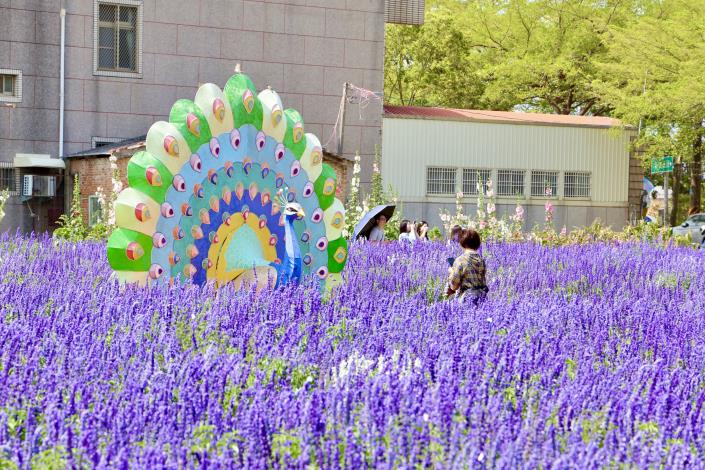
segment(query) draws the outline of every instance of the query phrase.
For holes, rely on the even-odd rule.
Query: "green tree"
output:
[[[613,114],[626,122],[638,125],[640,132],[636,145],[648,149],[645,153],[646,158],[671,154],[686,165],[687,171],[683,176],[678,167],[674,173],[674,188],[676,205],[681,186],[689,187],[689,210],[701,212],[703,148],[705,105],[705,17],[705,3],[680,0],[646,0],[637,5],[637,19],[626,25],[612,28],[610,32],[612,39],[608,54],[600,65],[602,78],[594,82],[594,87],[614,109]],[[685,214],[679,214],[677,205],[672,213],[671,223],[675,224]]]
[[[388,102],[407,105],[418,104],[471,108],[510,109],[516,108],[561,114],[607,114],[610,109],[592,84],[601,72],[596,63],[608,50],[610,26],[626,24],[634,18],[633,9],[628,1],[585,2],[581,0],[476,0],[471,2],[455,0],[436,0],[427,2],[427,21],[422,27],[388,26],[385,62],[385,91]]]

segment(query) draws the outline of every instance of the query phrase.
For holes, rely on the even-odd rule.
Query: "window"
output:
[[[477,187],[478,179],[482,186],[483,195],[487,193],[487,181],[491,178],[492,170],[486,169],[463,169],[462,192],[463,190],[464,195],[478,195]]]
[[[12,165],[12,163],[6,162],[0,162],[0,191],[8,190],[11,194],[16,194],[17,188],[17,183],[15,169]]]
[[[141,74],[141,22],[141,0],[113,0],[111,1],[96,1],[95,33],[94,38],[94,67],[96,75],[104,75],[134,77]]]
[[[531,197],[557,197],[558,193],[558,171],[531,171]]]
[[[564,176],[564,197],[569,198],[590,198],[590,173],[584,172],[566,172]]]
[[[102,207],[100,203],[99,196],[95,195],[91,195],[88,199],[88,217],[89,225],[92,226],[96,225],[100,220],[102,213]]]
[[[4,102],[17,103],[22,101],[22,73],[20,70],[8,69],[0,69],[0,102]]]
[[[456,191],[456,183],[455,185],[456,172],[456,168],[434,167],[427,167],[427,194],[432,195],[454,195]]]
[[[414,25],[422,25],[424,22],[425,0],[385,0],[385,22],[390,23]]]
[[[95,149],[103,146],[112,144],[118,142],[120,142],[125,139],[120,138],[98,137],[92,137],[92,148]]]
[[[525,170],[498,170],[497,179],[497,196],[524,196],[524,178]]]

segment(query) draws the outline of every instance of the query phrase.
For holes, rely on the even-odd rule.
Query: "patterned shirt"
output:
[[[486,290],[486,284],[485,279],[486,267],[484,259],[478,253],[472,252],[466,252],[454,260],[450,277],[450,287],[457,292],[458,295],[462,295],[465,291],[473,289],[482,290]]]

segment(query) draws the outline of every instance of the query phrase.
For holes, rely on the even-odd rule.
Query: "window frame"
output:
[[[486,178],[484,180],[482,184],[483,191],[483,195],[487,193],[487,180],[491,179],[494,180],[493,175],[493,169],[487,168],[462,168],[461,179],[461,187],[464,197],[473,196],[478,196],[479,194],[476,189],[476,180],[468,183],[469,188],[470,186],[470,191],[466,191],[466,174],[469,172],[473,172],[475,177],[479,172],[482,179],[483,173],[486,174]]]
[[[426,191],[426,195],[432,197],[439,197],[450,196],[455,197],[457,193],[458,185],[458,168],[449,166],[426,166],[426,172],[425,176],[426,182],[425,187]],[[453,190],[450,192],[433,192],[429,191],[430,187],[429,188],[430,181],[429,174],[431,170],[445,170],[449,172],[452,171],[453,173]],[[446,184],[441,181],[440,184]]]
[[[22,71],[18,69],[0,68],[0,76],[13,76],[13,90],[12,94],[4,94],[4,77],[0,82],[0,102],[11,103],[20,103],[22,100],[23,89],[22,82]]]
[[[508,198],[526,198],[526,178],[527,170],[523,169],[510,169],[504,168],[497,170],[495,188],[495,193],[497,197]],[[504,172],[517,174],[521,174],[521,179],[522,183],[521,188],[521,192],[518,194],[515,193],[511,194],[505,194],[501,192],[502,186],[501,187],[500,175]]]
[[[565,171],[563,175],[563,196],[565,199],[578,200],[590,200],[592,195],[592,177],[591,172],[587,171]],[[587,195],[579,194],[581,195],[572,195],[567,189],[569,184],[568,180],[570,176],[587,176]],[[578,188],[578,185],[573,185],[574,188]]]
[[[0,191],[7,190],[10,196],[18,196],[20,189],[18,169],[10,162],[0,162]]]
[[[108,145],[126,140],[123,138],[105,137],[93,136],[91,139],[91,148],[94,149],[98,148],[102,146]],[[100,143],[100,145],[96,144]]]
[[[553,199],[557,199],[559,195],[558,193],[560,188],[559,184],[560,180],[560,171],[556,170],[530,170],[530,183],[529,187],[530,193],[530,197],[535,198]],[[555,178],[555,184],[553,188],[552,186],[553,193],[549,196],[545,194],[545,184],[540,191],[540,194],[535,194],[534,191],[535,187],[534,182],[534,178],[535,174],[542,175],[553,175]]]
[[[90,228],[98,224],[98,218],[102,211],[102,207],[99,200],[99,195],[95,194],[88,196],[88,224]]]
[[[128,78],[143,78],[143,72],[142,60],[143,56],[143,0],[94,0],[94,7],[93,56],[93,76],[102,76]],[[99,34],[101,21],[99,17],[100,9],[100,5],[114,5],[118,7],[136,7],[137,13],[135,26],[136,44],[135,50],[136,70],[132,71],[118,68],[114,69],[101,69],[99,66]],[[117,39],[119,43],[119,33]]]

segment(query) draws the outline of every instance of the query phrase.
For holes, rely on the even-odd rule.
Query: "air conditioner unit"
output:
[[[22,196],[27,197],[54,197],[56,194],[56,180],[54,176],[27,175],[23,175]]]

